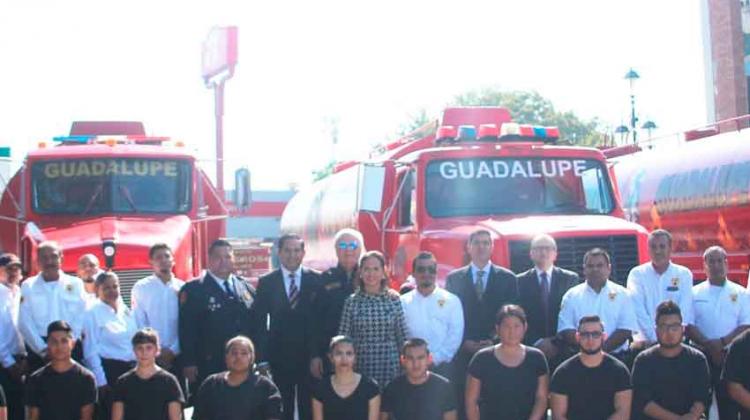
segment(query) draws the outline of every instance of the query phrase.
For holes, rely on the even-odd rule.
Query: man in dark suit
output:
[[[459,297],[463,307],[465,329],[462,344],[454,361],[455,365],[456,383],[461,401],[463,401],[463,389],[465,385],[465,372],[471,357],[480,349],[492,345],[495,334],[495,315],[502,305],[516,302],[518,294],[515,275],[509,270],[494,264],[490,260],[493,248],[492,236],[488,230],[480,229],[470,234],[467,244],[467,252],[471,259],[470,264],[449,273],[446,279],[446,289]],[[459,413],[463,413],[462,405],[459,405]]]
[[[538,348],[544,352],[550,362],[557,361],[556,365],[563,360],[557,360],[564,355],[565,343],[556,334],[561,301],[563,296],[568,289],[580,283],[580,279],[577,273],[554,266],[557,255],[557,248],[555,240],[547,234],[541,234],[534,237],[531,242],[530,257],[535,266],[529,270],[518,275],[519,303],[526,311],[527,319],[527,328],[524,343]]]
[[[259,278],[257,301],[256,305],[259,336],[258,344],[259,360],[269,362],[274,380],[281,393],[283,401],[283,419],[288,420],[294,419],[295,405],[295,395],[300,420],[307,420],[312,418],[310,385],[312,380],[309,367],[311,359],[316,353],[316,342],[314,338],[314,319],[317,315],[314,310],[317,306],[317,299],[323,293],[319,273],[301,266],[305,253],[303,240],[297,234],[283,234],[278,241],[278,251],[281,268]]]
[[[256,322],[253,315],[255,298],[255,291],[246,280],[233,274],[234,268],[234,258],[231,243],[220,239],[210,245],[207,271],[203,277],[186,283],[180,291],[179,328],[179,340],[184,367],[182,373],[191,385],[194,395],[203,379],[212,374],[226,370],[224,361],[225,345],[229,339],[241,334],[254,339]]]

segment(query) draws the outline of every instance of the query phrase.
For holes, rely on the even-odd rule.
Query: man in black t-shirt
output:
[[[64,321],[54,321],[47,327],[47,340],[48,356],[51,362],[33,373],[27,380],[25,402],[29,415],[28,420],[68,420],[72,419],[92,420],[97,395],[95,379],[92,373],[73,360],[71,356],[75,343],[70,325]]]
[[[711,385],[708,365],[705,356],[697,350],[683,344],[684,329],[681,311],[678,305],[671,300],[660,303],[656,310],[656,333],[658,344],[642,352],[635,360],[632,377],[633,385],[633,404],[632,419],[673,418],[686,415],[697,420],[704,412],[709,402]]]
[[[580,319],[576,335],[580,350],[579,354],[572,357],[561,364],[553,374],[550,385],[551,397],[551,407],[554,418],[582,420],[628,419],[630,414],[632,395],[629,372],[623,363],[602,351],[602,346],[607,337],[602,322],[598,316],[585,316]]]
[[[182,406],[184,402],[183,394],[176,377],[156,364],[156,359],[160,349],[158,333],[153,328],[144,328],[136,333],[132,339],[133,348],[137,361],[137,367],[127,372],[119,378],[114,388],[112,415],[112,420],[178,420],[182,419]]]
[[[737,403],[740,408],[740,418],[743,420],[750,420],[750,331],[745,331],[733,341],[726,356],[724,368],[722,374],[722,380],[726,381],[729,395]]]
[[[455,396],[455,390],[447,379],[434,373],[428,371],[432,358],[426,342],[418,337],[406,341],[402,348],[401,363],[406,373],[398,377],[388,384],[384,392],[381,410],[381,420],[455,420],[457,416]]]

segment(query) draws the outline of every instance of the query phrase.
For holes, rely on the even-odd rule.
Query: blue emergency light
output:
[[[457,135],[459,141],[476,141],[477,137],[477,130],[475,126],[469,125],[461,125],[458,129],[458,137]]]
[[[70,136],[62,136],[54,137],[52,141],[59,142],[65,144],[65,143],[84,144],[88,144],[91,139],[96,136],[78,135],[72,135]]]

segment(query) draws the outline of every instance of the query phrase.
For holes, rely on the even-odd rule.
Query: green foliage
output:
[[[331,160],[326,166],[318,170],[312,170],[313,181],[317,181],[322,179],[333,173],[333,170],[336,163],[335,161]]]
[[[605,136],[599,129],[599,123],[597,119],[583,120],[570,111],[563,112],[557,111],[550,100],[542,96],[537,91],[502,91],[491,87],[466,92],[456,96],[450,105],[457,106],[500,106],[508,108],[514,120],[521,123],[559,127],[561,132],[561,141],[584,146],[595,146],[604,144]]]

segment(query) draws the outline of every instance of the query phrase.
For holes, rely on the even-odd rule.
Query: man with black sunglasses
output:
[[[562,363],[553,374],[550,384],[550,403],[553,419],[598,420],[606,419],[617,420],[626,420],[630,418],[632,395],[630,375],[626,366],[621,362],[603,351],[603,346],[607,339],[605,326],[598,315],[581,317],[574,337],[580,348],[580,353]]]
[[[429,369],[451,380],[454,376],[451,367],[451,362],[462,342],[464,327],[463,310],[461,302],[455,295],[436,285],[437,263],[433,254],[423,250],[414,259],[412,265],[412,274],[416,282],[416,288],[400,297],[405,316],[408,332],[408,338],[422,338],[429,344],[433,358],[433,366]]]
[[[330,268],[321,274],[322,291],[317,299],[318,306],[315,311],[313,339],[316,351],[310,363],[310,368],[312,376],[317,379],[321,379],[324,373],[328,373],[332,371],[327,355],[331,339],[338,334],[339,325],[345,300],[354,292],[353,280],[357,271],[359,259],[364,250],[364,243],[362,234],[358,231],[350,228],[345,228],[336,233],[333,240],[337,259],[337,265]]]

